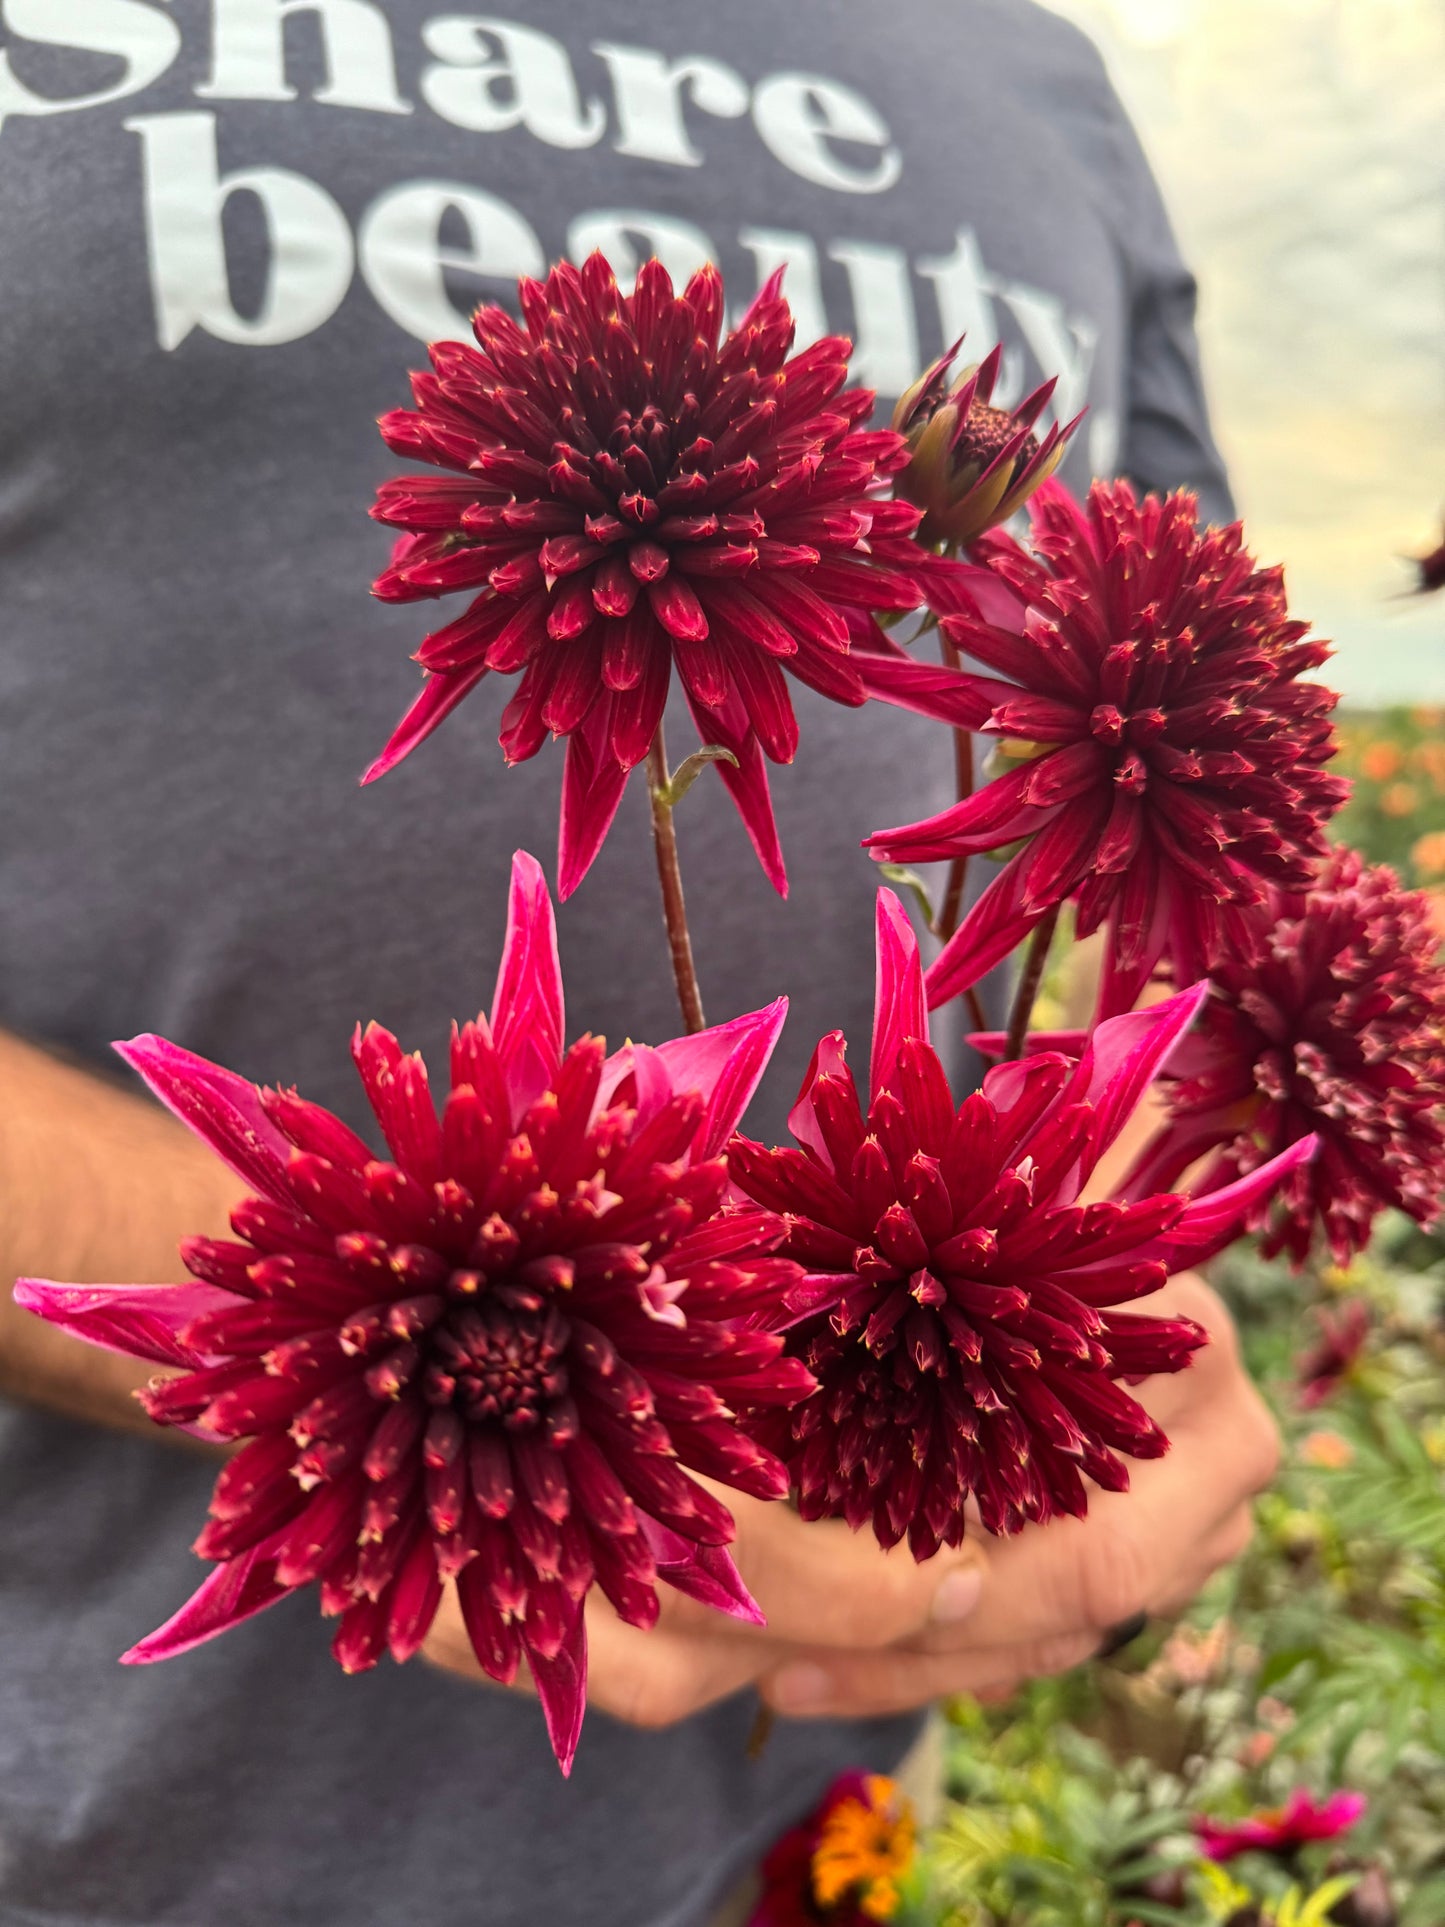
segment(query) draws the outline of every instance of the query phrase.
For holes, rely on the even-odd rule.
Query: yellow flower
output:
[[[826,1815],[812,1859],[812,1882],[816,1903],[826,1912],[847,1897],[870,1921],[892,1921],[901,1901],[899,1882],[908,1871],[916,1851],[916,1822],[911,1805],[893,1780],[879,1774],[864,1777],[862,1797],[845,1797]]]
[[[1419,838],[1412,847],[1411,855],[1414,866],[1421,876],[1428,879],[1445,878],[1445,829],[1427,833]]]
[[[1380,804],[1385,813],[1393,817],[1408,817],[1415,812],[1419,804],[1419,793],[1414,786],[1406,782],[1391,783],[1381,794]]]

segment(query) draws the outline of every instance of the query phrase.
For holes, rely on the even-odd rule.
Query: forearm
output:
[[[225,1234],[228,1210],[241,1188],[235,1178],[176,1122],[154,1105],[0,1031],[0,1393],[97,1422],[155,1433],[130,1394],[151,1375],[152,1368],[71,1339],[14,1306],[10,1289],[16,1277],[33,1275],[81,1283],[165,1281],[179,1276],[178,1243],[189,1233]]]

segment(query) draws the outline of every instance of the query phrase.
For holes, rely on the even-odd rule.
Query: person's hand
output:
[[[668,1726],[752,1683],[781,1711],[793,1715],[868,1715],[915,1707],[952,1692],[1002,1693],[1027,1677],[1072,1666],[1095,1652],[1108,1629],[1139,1610],[1165,1610],[1186,1602],[1217,1566],[1241,1551],[1249,1532],[1248,1497],[1270,1478],[1276,1455],[1273,1427],[1239,1363],[1230,1320],[1216,1296],[1197,1280],[1176,1280],[1167,1293],[1170,1309],[1207,1325],[1214,1342],[1187,1373],[1146,1385],[1141,1394],[1176,1442],[1166,1459],[1136,1467],[1130,1495],[1093,1495],[1090,1519],[1032,1530],[1009,1542],[977,1535],[920,1566],[902,1546],[885,1555],[871,1538],[836,1522],[806,1524],[787,1508],[722,1493],[739,1523],[732,1555],[769,1622],[765,1628],[745,1627],[662,1587],[659,1626],[645,1633],[622,1624],[595,1592],[588,1600],[589,1702],[632,1724]],[[423,1652],[433,1664],[481,1680],[450,1588]]]
[[[1128,1493],[1091,1492],[1088,1518],[1029,1528],[1013,1539],[983,1539],[988,1570],[977,1610],[958,1628],[932,1630],[879,1651],[803,1655],[761,1681],[765,1698],[788,1715],[863,1716],[898,1712],[959,1692],[1001,1699],[1026,1679],[1068,1669],[1097,1653],[1113,1631],[1146,1614],[1174,1614],[1193,1598],[1217,1569],[1241,1555],[1252,1536],[1251,1498],[1269,1483],[1278,1465],[1279,1443],[1274,1423],[1243,1367],[1233,1323],[1218,1295],[1194,1274],[1182,1274],[1148,1302],[1149,1311],[1191,1318],[1207,1329],[1211,1340],[1184,1372],[1150,1379],[1135,1393],[1168,1434],[1172,1449],[1160,1460],[1131,1463]]]

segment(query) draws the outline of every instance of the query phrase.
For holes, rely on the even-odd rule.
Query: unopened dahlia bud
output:
[[[1054,423],[1041,438],[1033,430],[1056,387],[1056,378],[1045,382],[1012,411],[991,402],[1003,353],[997,345],[983,362],[968,367],[949,388],[946,383],[959,343],[955,345],[910,387],[897,403],[892,425],[907,441],[911,458],[894,483],[895,492],[925,512],[917,537],[933,547],[968,547],[990,528],[1011,518],[1059,463],[1081,415],[1062,426]]]

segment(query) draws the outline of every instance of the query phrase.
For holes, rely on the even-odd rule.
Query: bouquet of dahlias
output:
[[[1344,787],[1330,774],[1332,693],[1307,676],[1327,658],[1233,528],[1200,530],[1188,496],[1158,501],[1103,483],[1080,505],[1051,479],[1074,423],[1036,433],[1052,389],[1001,407],[997,353],[953,382],[945,356],[878,429],[839,338],[793,352],[793,322],[776,276],[726,335],[721,277],[706,268],[679,294],[655,261],[625,294],[600,255],[519,287],[519,316],[482,308],[472,344],[443,342],[382,434],[418,471],[384,484],[373,513],[401,533],[375,592],[388,600],[467,598],[417,649],[424,685],[367,779],[411,753],[489,672],[519,677],[500,730],[509,764],[563,736],[558,894],[583,884],[634,771],[646,765],[665,926],[686,1034],[652,1047],[567,1039],[551,903],[538,864],[520,853],[492,1009],[458,1028],[440,1108],[422,1061],[373,1024],[351,1046],[385,1150],[290,1090],[264,1090],[155,1037],[120,1052],[246,1186],[231,1241],[188,1240],[185,1284],[80,1287],[22,1280],[19,1301],[76,1334],[164,1368],[140,1398],[152,1419],[231,1444],[196,1551],[214,1567],[193,1598],[125,1658],[162,1659],[314,1584],[347,1671],[413,1655],[452,1585],[480,1665],[499,1682],[528,1670],[565,1772],[586,1704],[585,1602],[594,1588],[632,1625],[654,1623],[660,1581],[739,1618],[761,1617],[727,1551],[734,1521],[711,1484],[844,1520],[924,1559],[963,1536],[970,1503],[992,1534],[1074,1513],[1168,1443],[1127,1386],[1186,1366],[1204,1333],[1134,1305],[1253,1224],[1303,1259],[1317,1225],[1346,1253],[1385,1203],[1428,1217],[1445,1180],[1445,984],[1416,901],[1322,839]],[[738,1134],[783,1022],[784,1002],[706,1029],[681,880],[673,811],[713,762],[773,886],[787,889],[765,768],[800,751],[788,676],[845,705],[904,704],[957,733],[958,802],[927,822],[857,832],[880,859],[951,864],[930,966],[896,896],[878,895],[876,1015],[865,1105],[837,1032],[819,1041],[782,1148]],[[1097,1017],[1089,1033],[1030,1034],[1030,1013],[1064,904],[1078,936],[1109,932]],[[979,1091],[956,1092],[929,1034],[928,1008],[966,995],[993,1066]],[[1163,1121],[1115,1197],[1089,1189],[1102,1157],[1162,1077]],[[1026,943],[1007,1031],[987,1032],[976,1002],[979,977]],[[675,667],[701,742],[672,770],[661,724]],[[981,852],[1005,862],[964,917],[964,865]],[[971,731],[996,739],[987,782],[975,789]],[[913,645],[936,631],[943,660],[927,663],[897,639],[915,613]],[[1028,539],[994,526],[1033,499]]]

